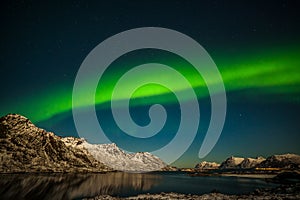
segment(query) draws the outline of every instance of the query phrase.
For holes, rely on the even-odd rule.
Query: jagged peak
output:
[[[84,142],[83,145],[96,159],[101,160],[105,164],[117,170],[128,171],[153,171],[160,170],[167,166],[162,160],[148,152],[126,153],[122,150],[114,143],[108,144],[89,144],[88,142]]]
[[[24,116],[16,113],[9,113],[5,115],[0,118],[13,117],[17,117],[15,116],[19,117],[28,119]]]
[[[299,157],[299,155],[291,153],[289,153],[285,154],[273,155],[275,157],[285,157],[289,158],[294,157]]]
[[[22,115],[14,113],[10,113],[6,115],[1,117],[0,120],[0,121],[9,120],[15,120],[24,121],[28,121],[32,123],[28,118]]]

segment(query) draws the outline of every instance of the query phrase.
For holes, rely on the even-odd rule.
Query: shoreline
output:
[[[219,174],[220,176],[229,177],[237,177],[248,178],[263,179],[270,179],[275,178],[277,174],[229,174],[223,173],[225,174]]]
[[[140,194],[136,196],[124,197],[118,197],[107,195],[100,195],[95,197],[89,198],[85,198],[82,200],[99,200],[103,199],[110,200],[120,200],[124,199],[129,200],[173,200],[177,199],[202,200],[212,199],[213,200],[246,200],[251,199],[255,200],[274,199],[279,199],[296,200],[300,199],[300,183],[289,185],[281,185],[275,188],[269,189],[258,189],[251,193],[247,194],[240,194],[234,195],[215,192],[199,195],[188,194],[176,193],[173,192],[169,193],[149,194],[150,193],[144,194]]]
[[[260,181],[254,180],[256,186],[249,190],[244,190],[234,186],[233,185],[232,190],[223,190],[219,187],[211,187],[200,192],[198,190],[169,190],[165,188],[157,190],[149,190],[154,186],[162,182],[162,178],[153,174],[145,173],[136,175],[123,172],[108,172],[104,173],[30,173],[0,174],[2,180],[2,184],[7,185],[9,190],[5,189],[0,191],[0,198],[7,199],[13,199],[17,194],[18,199],[23,199],[29,192],[36,191],[48,191],[50,186],[54,192],[51,196],[60,199],[67,194],[77,199],[94,200],[105,199],[109,200],[128,199],[136,200],[139,199],[224,199],[300,199],[300,182],[284,184],[286,180],[296,177],[292,174],[285,174],[273,179],[269,179],[270,183],[275,183],[271,187],[257,184],[267,176],[273,176],[274,174],[215,174],[211,175],[223,177],[230,176],[236,176],[243,177],[244,181],[254,182],[244,179],[251,177]],[[137,192],[131,193],[119,188],[133,188]],[[229,179],[225,178],[226,181],[233,181],[233,183],[238,183],[235,178]],[[194,178],[183,177],[185,180],[193,181]],[[26,187],[28,182],[31,188]],[[176,187],[182,188],[182,184]],[[212,177],[212,180],[219,180]],[[19,189],[16,195],[16,188]],[[49,195],[47,192],[43,195]],[[180,173],[178,177],[182,177]],[[266,177],[265,181],[269,181]],[[173,179],[165,179],[168,180],[175,180]],[[201,182],[199,186],[201,189]]]

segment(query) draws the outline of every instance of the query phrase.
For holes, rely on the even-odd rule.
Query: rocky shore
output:
[[[84,200],[100,200],[104,199],[109,200],[119,200],[123,199],[132,200],[160,200],[176,200],[180,199],[197,200],[250,200],[248,199],[257,200],[267,200],[272,199],[272,200],[276,199],[280,200],[284,199],[285,200],[296,200],[300,199],[300,184],[295,184],[291,185],[282,185],[276,188],[272,189],[257,190],[250,194],[236,195],[228,195],[216,192],[208,193],[210,194],[197,195],[185,194],[171,193],[149,194],[143,194],[136,196],[124,198],[114,197],[107,195],[102,195],[92,198],[88,198]]]

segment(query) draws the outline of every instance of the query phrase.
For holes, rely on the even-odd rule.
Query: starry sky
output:
[[[50,1],[46,3],[26,1],[5,1],[1,7],[0,83],[1,87],[0,100],[0,116],[10,113],[19,113],[29,118],[37,125],[61,136],[78,136],[72,116],[72,90],[77,71],[85,58],[93,48],[109,37],[125,30],[142,27],[162,27],[172,29],[188,35],[204,47],[216,64],[223,79],[227,98],[227,113],[223,131],[219,140],[214,148],[203,160],[220,161],[232,155],[252,157],[286,153],[300,153],[300,126],[299,122],[300,104],[300,15],[298,11],[300,6],[296,1],[279,1],[271,2],[249,1],[242,2],[236,1],[111,1],[104,2],[92,1]],[[126,151],[152,151],[165,145],[175,136],[180,122],[180,110],[177,99],[170,90],[159,85],[151,84],[141,87],[134,93],[130,102],[130,110],[132,118],[138,125],[147,125],[149,121],[148,110],[153,103],[160,103],[165,107],[168,117],[165,126],[156,136],[145,139],[137,138],[123,133],[114,121],[110,108],[110,99],[114,85],[123,74],[136,66],[146,63],[161,63],[172,67],[185,76],[189,81],[197,96],[201,113],[198,132],[192,144],[182,157],[172,164],[181,167],[191,167],[200,161],[198,153],[208,127],[211,113],[211,103],[206,84],[190,63],[175,54],[166,51],[154,49],[145,49],[130,52],[120,57],[109,66],[98,85],[95,97],[97,116],[106,116],[99,121],[108,138]],[[170,76],[166,75],[162,78],[170,81],[178,90],[185,90]],[[79,106],[89,106],[83,94]],[[124,94],[120,93],[115,95],[118,101],[123,101]],[[124,87],[124,91],[131,85],[129,81]]]

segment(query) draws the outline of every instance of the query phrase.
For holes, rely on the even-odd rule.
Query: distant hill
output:
[[[247,169],[256,167],[259,164],[265,160],[266,159],[262,157],[254,158],[243,158],[231,156],[232,157],[227,158],[224,162],[221,163],[220,168],[221,169]]]
[[[232,156],[228,158],[223,162],[222,162],[219,168],[222,169],[229,169],[238,168],[239,165],[243,162],[244,158],[236,157]]]
[[[266,159],[262,157],[252,158],[246,158],[236,157],[232,156],[228,158],[220,164],[219,164],[212,162],[208,162],[204,161],[200,163],[195,166],[196,169],[204,169],[202,170],[209,169],[242,169],[264,168],[269,168],[290,169],[300,169],[300,156],[295,154],[284,154],[280,155],[273,155],[267,158]]]
[[[199,163],[194,167],[197,169],[203,170],[212,169],[218,169],[220,166],[221,165],[215,162],[210,162],[204,161]]]
[[[264,168],[276,168],[295,169],[300,169],[300,155],[292,154],[285,154],[281,155],[274,155],[269,157],[264,161],[260,163],[257,167]]]

